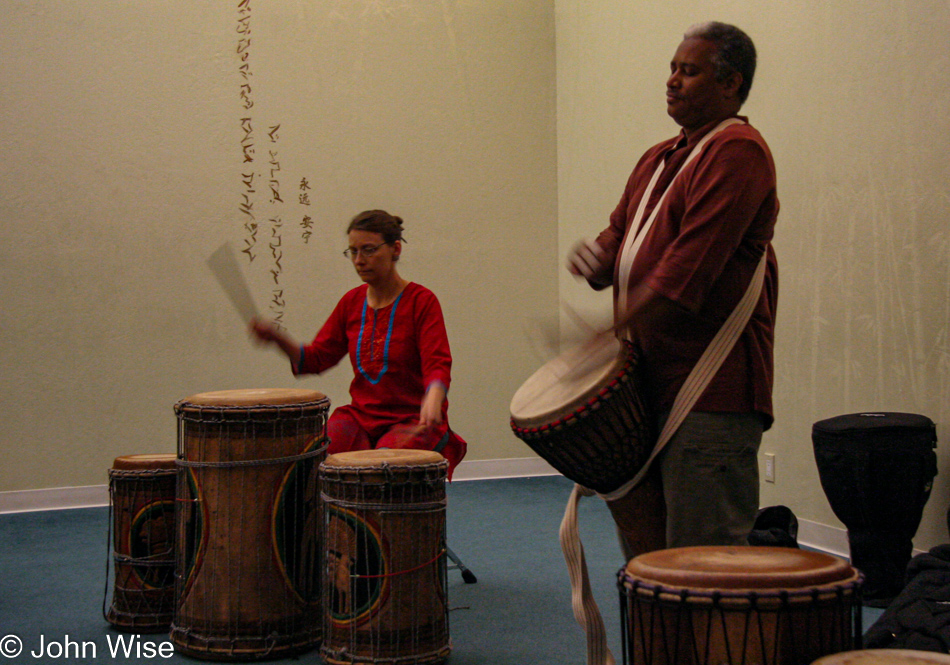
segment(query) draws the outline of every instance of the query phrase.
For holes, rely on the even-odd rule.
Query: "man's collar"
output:
[[[676,149],[684,147],[692,147],[702,139],[705,135],[711,131],[722,122],[729,118],[723,118],[711,122],[692,133],[688,138],[684,129],[680,130],[679,136],[674,147]],[[737,114],[729,117],[735,117],[747,123],[749,118]]]

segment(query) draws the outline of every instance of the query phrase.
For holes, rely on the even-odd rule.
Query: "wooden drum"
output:
[[[320,528],[321,507],[318,486],[318,466],[326,454],[326,423],[329,401],[323,394],[308,390],[276,389],[209,392],[192,396],[175,405],[178,422],[178,510],[176,561],[176,604],[170,638],[178,651],[195,657],[219,660],[244,660],[279,657],[313,648],[321,639]]]
[[[322,500],[325,508],[324,527],[324,591],[325,625],[321,657],[329,664],[374,663],[400,665],[444,662],[450,651],[446,574],[445,495],[446,460],[439,454],[431,451],[381,449],[333,454],[321,465]]]
[[[632,344],[608,337],[565,353],[544,365],[522,385],[512,398],[510,407],[512,428],[515,434],[563,475],[584,487],[606,494],[622,486],[640,471],[656,443],[655,423],[642,396],[638,364],[639,356]]]
[[[174,603],[176,456],[172,454],[143,454],[117,457],[109,471],[111,548],[114,567],[114,587],[111,603],[104,613],[106,619],[118,629],[140,633],[167,631],[172,619]]]
[[[688,547],[651,552],[631,559],[620,575],[624,648],[624,662],[685,665],[755,664],[760,665],[802,665],[818,658],[860,646],[860,590],[863,577],[845,561],[825,554],[790,548],[756,547]]]

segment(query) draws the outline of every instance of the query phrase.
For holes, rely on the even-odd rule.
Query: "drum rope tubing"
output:
[[[174,564],[174,549],[167,550],[143,557],[134,557],[117,553],[113,553],[113,560],[117,563],[129,563],[138,566],[154,566]],[[173,558],[158,558],[161,557],[169,557]]]
[[[759,299],[764,278],[767,256],[767,250],[762,256],[751,281],[739,303],[707,348],[679,391],[653,451],[641,469],[631,480],[609,493],[599,494],[576,483],[568,501],[559,534],[562,549],[569,571],[572,589],[572,604],[576,620],[585,630],[587,637],[587,665],[614,665],[615,659],[607,646],[602,617],[590,588],[589,577],[577,523],[577,508],[581,497],[597,494],[606,501],[619,500],[640,483],[656,457],[676,431],[728,355],[748,321]],[[631,234],[621,255],[622,261],[620,268],[620,284],[617,311],[620,318],[626,314],[626,288],[632,263],[669,190],[669,185],[653,209],[651,215],[635,235]],[[743,123],[738,118],[729,118],[721,123],[699,141],[672,180],[671,184],[698,155],[712,137],[730,125]],[[639,227],[645,208],[665,163],[658,166],[643,197],[631,227]]]
[[[136,480],[156,478],[167,476],[175,476],[177,472],[173,469],[149,469],[135,470],[109,469],[109,475],[110,479],[120,478],[125,479],[136,479]]]
[[[350,579],[378,579],[395,577],[418,571],[439,561],[446,553],[446,549],[442,548],[435,557],[423,563],[411,568],[389,573],[373,575],[357,574],[350,574]]]
[[[341,500],[334,496],[329,495],[325,493],[321,493],[321,499],[326,502],[330,502],[335,506],[353,510],[358,509],[364,511],[401,512],[402,513],[435,513],[442,512],[447,505],[447,500],[443,500],[419,505],[418,506],[387,503],[376,503]],[[394,506],[398,508],[398,511],[394,510]]]
[[[184,459],[176,459],[176,466],[195,468],[219,468],[242,467],[250,467],[285,464],[320,456],[327,450],[327,443],[324,436],[324,440],[319,442],[323,444],[318,448],[303,453],[290,456],[286,456],[253,460],[235,460],[223,462],[199,461],[195,461]]]

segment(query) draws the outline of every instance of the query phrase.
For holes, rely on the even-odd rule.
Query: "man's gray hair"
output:
[[[713,61],[716,68],[716,80],[723,81],[734,72],[738,72],[742,77],[742,83],[737,92],[742,103],[746,101],[751,87],[756,67],[756,50],[752,41],[745,32],[735,26],[718,22],[707,22],[691,26],[684,35],[684,39],[699,38],[712,42],[718,49]]]

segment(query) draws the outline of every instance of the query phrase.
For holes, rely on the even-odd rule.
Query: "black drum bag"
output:
[[[866,574],[864,596],[866,601],[887,601],[897,595],[904,586],[905,569],[912,555],[913,541],[937,471],[936,456],[936,427],[930,419],[921,415],[902,413],[869,412],[839,416],[814,423],[812,433],[814,452],[822,487],[834,513],[847,526],[852,564]]]

